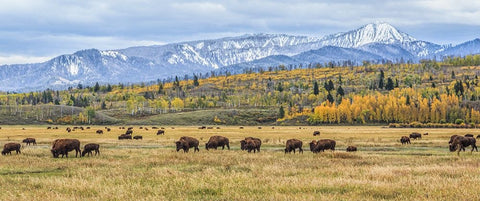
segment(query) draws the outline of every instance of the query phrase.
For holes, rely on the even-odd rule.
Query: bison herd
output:
[[[68,157],[68,152],[75,151],[75,157],[81,156],[100,155],[100,145],[95,143],[90,143],[84,146],[82,152],[80,149],[80,141],[76,139],[55,139],[52,144],[51,153],[54,158],[63,157]],[[449,150],[458,154],[468,146],[472,146],[471,153],[475,150],[478,152],[476,141],[473,134],[465,134],[464,136],[452,135],[449,141]],[[336,141],[331,139],[321,139],[319,140],[314,140],[309,143],[310,151],[314,153],[324,152],[326,150],[335,151]],[[181,150],[188,152],[190,148],[194,148],[194,152],[199,152],[199,140],[192,137],[184,136],[175,142],[177,152]],[[215,135],[210,137],[205,144],[205,150],[214,149],[221,147],[223,151],[226,147],[230,151],[230,141],[227,137]],[[240,141],[240,149],[252,153],[260,152],[262,142],[259,138],[251,137],[247,137]],[[303,141],[296,139],[290,139],[286,141],[284,153],[296,153],[297,148],[299,153],[303,153]],[[2,155],[12,154],[10,153],[15,150],[17,154],[21,153],[21,145],[18,143],[6,143],[2,151]],[[422,134],[414,132],[407,136],[403,136],[399,139],[402,145],[411,144],[411,139],[422,139]],[[133,139],[140,140],[144,138],[139,135],[133,136],[133,127],[129,127],[124,134],[119,135],[118,140],[129,139]],[[21,141],[27,145],[36,145],[36,138],[27,138]],[[84,131],[84,127],[67,127],[65,131],[70,132],[80,129]],[[348,146],[346,149],[347,152],[353,152],[357,151],[357,146]],[[165,135],[165,130],[157,130],[156,135]],[[320,136],[320,131],[314,131],[312,136]],[[95,131],[98,134],[103,134],[103,130],[101,129]],[[209,127],[202,126],[198,129],[209,129]],[[112,129],[105,127],[108,132]],[[148,128],[139,127],[148,131]],[[475,137],[480,139],[480,134]],[[119,127],[119,129],[125,129],[125,127]],[[152,127],[152,129],[158,129],[158,127]],[[428,133],[424,133],[423,135],[428,135]],[[54,129],[59,129],[56,126]],[[85,128],[90,130],[90,127]]]

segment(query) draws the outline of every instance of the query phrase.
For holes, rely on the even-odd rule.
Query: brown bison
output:
[[[181,149],[185,150],[184,151],[184,152],[188,152],[190,148],[194,147],[194,152],[199,151],[198,145],[199,147],[199,142],[196,138],[184,136],[179,139],[180,140],[175,142],[176,146],[176,150],[177,152]]]
[[[125,134],[126,135],[132,135],[133,134],[133,130],[127,130]]]
[[[158,130],[157,133],[157,135],[165,135],[165,131],[163,130]]]
[[[36,145],[36,139],[34,138],[27,138],[22,141],[22,142],[27,144],[25,145],[30,145],[32,143],[34,145]]]
[[[142,136],[138,135],[136,136],[134,136],[133,139],[137,140],[141,140],[144,138]]]
[[[286,143],[285,154],[287,153],[291,153],[291,151],[293,151],[295,155],[295,151],[298,147],[299,150],[299,153],[303,153],[303,149],[302,148],[303,142],[297,139],[288,139]]]
[[[132,139],[132,135],[128,134],[120,134],[122,135],[118,136],[118,140],[129,139],[131,140]]]
[[[259,153],[260,151],[260,147],[262,143],[260,139],[258,138],[250,137],[246,137],[245,139],[240,141],[241,145],[241,150],[247,150],[246,145],[246,141],[249,140],[253,140],[257,141],[258,146],[259,144],[258,149]]]
[[[152,127],[152,129],[160,129],[157,127]]]
[[[324,152],[322,151],[327,150],[329,149],[333,151],[335,150],[336,142],[335,140],[326,139],[322,139],[317,141],[312,141],[310,144],[311,150],[313,153]],[[313,144],[313,148],[312,146]]]
[[[401,143],[404,144],[411,144],[410,139],[408,136],[402,136],[400,140]]]
[[[63,159],[64,154],[68,159],[68,152],[75,150],[76,152],[76,157],[81,153],[80,146],[80,141],[76,139],[58,139],[53,142],[53,146],[52,147],[51,152],[54,158],[58,158],[61,153]]]
[[[17,154],[21,153],[20,149],[21,147],[22,146],[18,143],[9,143],[5,144],[3,149],[1,153],[2,153],[2,155],[10,154],[11,156],[11,151],[16,151]]]
[[[110,132],[111,130],[111,128],[106,128],[107,132]]]
[[[463,150],[465,151],[465,147],[472,146],[472,148],[471,152],[473,152],[474,148],[478,153],[478,149],[476,145],[476,141],[475,138],[472,137],[456,136],[453,140],[449,147],[450,151],[453,152],[457,150],[458,150],[457,155],[459,155],[460,151]]]
[[[92,151],[95,151],[95,155],[100,154],[99,150],[99,146],[101,145],[94,143],[89,143],[84,146],[84,150],[83,150],[81,155],[82,157],[86,155],[84,154],[87,154],[87,156],[93,155]]]
[[[355,146],[348,146],[346,149],[347,152],[356,152],[357,151],[357,147]]]
[[[453,140],[459,135],[452,135],[448,143],[451,144],[453,143]]]
[[[472,137],[473,139],[474,135],[472,134],[465,134],[464,137]]]
[[[256,153],[256,151],[260,152],[261,141],[259,141],[255,139],[250,138],[245,140],[245,148],[248,152],[249,154],[253,149],[254,153]]]
[[[314,131],[313,134],[313,136],[319,136],[320,135],[320,131]]]
[[[211,136],[209,140],[205,145],[206,150],[209,150],[211,148],[216,149],[221,146],[222,148],[223,151],[226,145],[229,151],[230,150],[229,141],[229,139],[225,137],[221,136]]]
[[[67,127],[66,130],[67,132],[71,132],[72,131],[70,127]]]
[[[417,138],[421,139],[422,137],[423,136],[419,133],[415,132],[412,133],[408,136],[413,139],[417,139]]]
[[[100,129],[96,131],[96,134],[103,134],[103,130]]]

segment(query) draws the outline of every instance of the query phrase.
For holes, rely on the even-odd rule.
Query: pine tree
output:
[[[394,85],[393,81],[390,77],[388,78],[387,79],[387,83],[385,87],[386,90],[390,90],[389,91],[394,89]]]
[[[328,92],[327,99],[330,103],[333,103],[334,102],[334,98],[333,97],[330,93],[331,92]]]
[[[344,96],[344,91],[342,87],[340,85],[337,89],[337,95]]]
[[[93,92],[98,92],[100,89],[99,83],[97,81],[96,83],[93,90],[95,91]]]
[[[314,95],[318,95],[319,93],[319,87],[317,81],[314,82],[313,93]]]
[[[378,87],[379,89],[383,89],[384,87],[384,74],[383,70],[380,70],[380,73],[378,83]]]
[[[195,74],[194,77],[193,82],[194,86],[199,86],[198,78]]]
[[[285,112],[283,107],[282,105],[279,109],[279,117],[280,119],[285,117]]]

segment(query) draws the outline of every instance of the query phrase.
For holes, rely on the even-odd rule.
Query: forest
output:
[[[80,84],[67,90],[49,90],[25,93],[4,92],[0,94],[0,114],[11,117],[0,119],[0,124],[29,124],[33,123],[66,124],[108,124],[123,123],[146,124],[167,123],[161,119],[173,117],[167,115],[178,114],[194,119],[199,111],[208,111],[201,121],[191,121],[191,123],[218,124],[232,125],[239,124],[304,125],[335,124],[389,124],[393,123],[452,124],[474,126],[480,123],[480,90],[478,77],[480,70],[480,55],[470,55],[463,57],[447,57],[440,60],[423,60],[418,63],[404,62],[385,62],[379,63],[364,61],[362,66],[326,64],[313,64],[305,66],[279,66],[236,74],[226,73],[222,74],[192,75],[153,82],[145,83],[84,86]],[[252,117],[254,121],[241,121]]]

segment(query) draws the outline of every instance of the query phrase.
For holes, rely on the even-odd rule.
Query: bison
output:
[[[230,150],[229,141],[229,139],[225,137],[221,136],[211,136],[209,140],[205,145],[206,150],[209,150],[211,148],[216,149],[221,146],[223,151],[226,145],[229,151]]]
[[[453,140],[449,147],[450,151],[453,152],[457,150],[458,150],[457,154],[458,156],[461,150],[465,150],[465,147],[472,146],[472,148],[471,152],[473,152],[474,148],[478,153],[478,149],[476,145],[476,141],[475,138],[472,137],[456,136]]]
[[[357,151],[357,147],[355,146],[348,146],[346,149],[347,152],[356,152]]]
[[[165,131],[163,130],[158,130],[157,133],[157,135],[165,135]]]
[[[478,134],[476,138],[479,139],[480,139],[480,133],[479,136]]]
[[[96,133],[97,134],[103,134],[103,130],[99,129],[101,130],[97,130]]]
[[[133,130],[127,130],[125,134],[126,135],[132,135],[133,134]]]
[[[106,128],[107,132],[110,132],[111,130],[111,128]]]
[[[67,127],[66,130],[67,132],[71,132],[72,131],[70,127]]]
[[[255,139],[249,138],[250,139],[245,139],[245,148],[248,152],[249,153],[253,150],[255,154],[257,150],[259,153],[260,151],[261,141],[259,141]]]
[[[99,146],[101,145],[94,143],[89,143],[84,146],[84,150],[83,150],[81,155],[82,157],[86,155],[84,154],[87,154],[87,156],[93,155],[92,151],[95,151],[95,155],[100,154],[99,150]]]
[[[474,135],[472,134],[465,134],[464,137],[472,137],[473,139]]]
[[[194,147],[194,152],[199,151],[198,145],[199,147],[199,142],[196,138],[184,136],[179,139],[180,140],[175,142],[176,146],[176,150],[177,152],[181,149],[183,149],[184,152],[188,152],[190,148]]]
[[[415,132],[412,133],[408,136],[413,139],[417,139],[417,138],[421,139],[422,137],[423,136],[419,133]]]
[[[320,135],[320,131],[314,131],[313,134],[313,136],[319,136]]]
[[[324,152],[322,151],[327,150],[329,149],[333,151],[335,150],[336,142],[335,140],[327,139],[320,139],[322,140],[318,140],[315,144],[314,147],[311,147],[313,153]]]
[[[401,143],[404,144],[411,144],[410,139],[408,136],[402,136],[400,140]]]
[[[295,154],[295,151],[298,147],[299,151],[299,153],[303,153],[303,149],[302,148],[303,142],[297,139],[288,139],[286,143],[285,154],[287,153],[291,153],[292,150]]]
[[[2,153],[2,155],[10,154],[11,156],[11,151],[16,151],[16,154],[22,153],[21,152],[20,150],[21,146],[19,143],[8,143],[6,144],[5,144],[3,149],[1,153]]]
[[[132,139],[132,135],[128,134],[120,134],[122,135],[118,136],[118,140],[129,139],[131,140]]]
[[[250,140],[254,140],[257,141],[258,146],[259,144],[258,149],[259,153],[260,151],[260,147],[262,142],[261,141],[259,138],[250,137],[246,137],[245,139],[240,141],[241,145],[241,150],[247,150],[246,145],[246,141],[250,139]]]
[[[152,127],[152,129],[160,129],[157,127]]]
[[[25,145],[30,145],[32,143],[34,145],[36,145],[36,139],[34,138],[27,138],[22,141],[22,142],[27,144]]]
[[[451,144],[453,143],[453,140],[459,135],[452,135],[448,143]]]
[[[136,136],[134,136],[133,139],[137,140],[141,140],[144,138],[142,136],[138,135]]]
[[[81,153],[80,146],[80,141],[76,139],[56,139],[53,143],[53,145],[51,151],[52,154],[54,158],[58,158],[61,153],[63,159],[64,154],[68,159],[68,152],[75,150],[76,152],[76,157]]]

